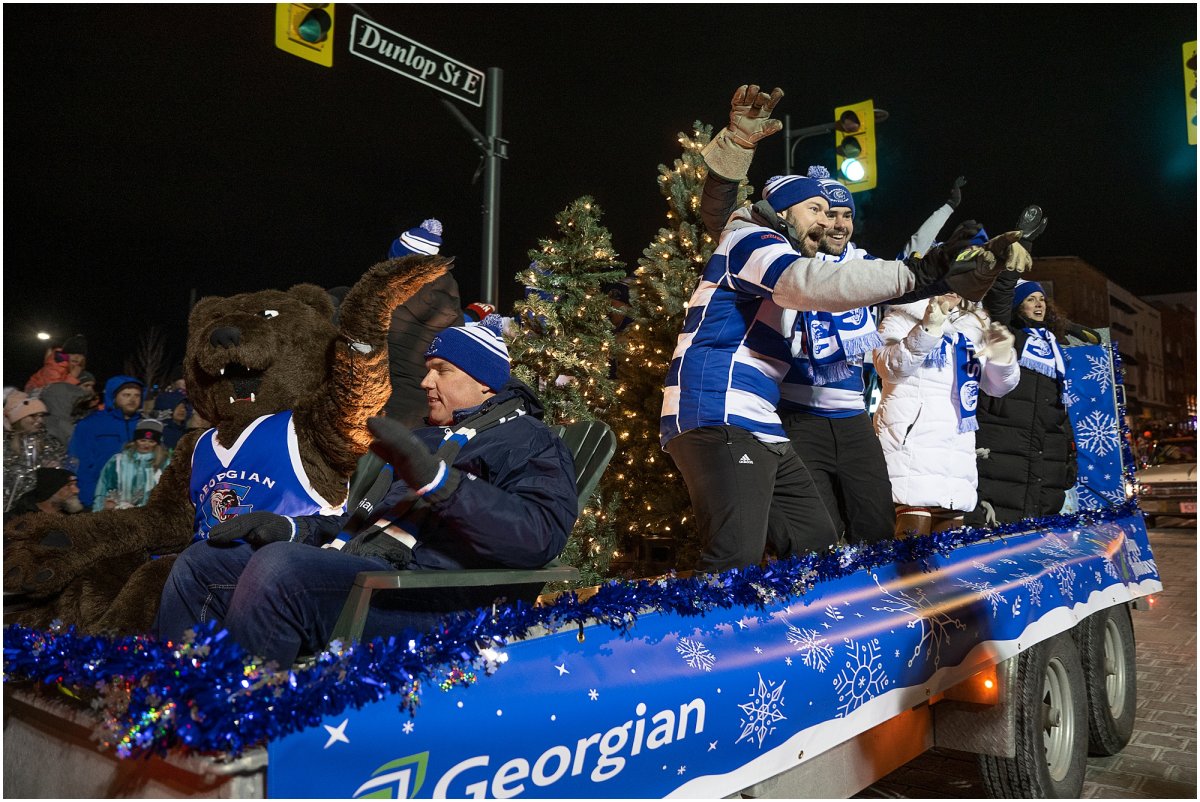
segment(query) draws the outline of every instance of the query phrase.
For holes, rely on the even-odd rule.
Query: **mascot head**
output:
[[[196,304],[189,318],[189,334],[183,366],[189,399],[202,417],[218,427],[228,423],[240,428],[261,416],[296,407],[328,380],[332,350],[338,333],[333,323],[334,306],[326,291],[316,285],[300,284],[285,291],[269,290],[226,297],[206,297]]]

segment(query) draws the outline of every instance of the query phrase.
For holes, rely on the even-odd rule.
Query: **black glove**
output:
[[[255,548],[274,542],[296,540],[297,529],[294,521],[287,517],[264,511],[240,514],[211,528],[208,539],[209,544],[227,545],[241,539]]]
[[[950,192],[950,196],[947,203],[952,209],[956,209],[961,202],[962,197],[961,192],[961,187],[967,183],[965,177],[959,175],[955,181]]]
[[[1090,345],[1096,345],[1102,343],[1102,337],[1098,332],[1091,328],[1067,320],[1064,328],[1067,333],[1072,335]]]
[[[372,527],[367,531],[355,537],[341,549],[341,553],[359,556],[381,558],[390,563],[394,568],[403,569],[413,561],[413,553],[410,547],[386,532]]]
[[[367,426],[374,439],[370,449],[391,464],[399,477],[403,479],[416,494],[432,502],[444,500],[452,494],[461,479],[461,474],[431,453],[406,427],[394,420],[382,417],[375,417],[368,420]]]
[[[1035,205],[1030,205],[1024,209],[1018,220],[1017,229],[1022,231],[1022,243],[1030,243],[1044,231],[1048,223],[1048,218],[1045,217],[1041,208]]]

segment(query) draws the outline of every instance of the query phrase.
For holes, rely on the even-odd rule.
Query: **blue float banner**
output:
[[[1125,455],[1124,425],[1114,389],[1117,379],[1111,352],[1115,345],[1096,345],[1064,347],[1065,374],[1063,396],[1072,426],[1077,453],[1078,472],[1075,488],[1081,509],[1099,509],[1126,501],[1126,472],[1132,470],[1132,460]]]
[[[985,668],[1070,628],[1089,614],[1162,589],[1140,513],[1098,523],[1033,531],[985,540],[918,563],[886,565],[817,584],[802,597],[760,608],[735,606],[700,618],[644,612],[624,636],[602,625],[574,627],[517,641],[495,656],[500,668],[474,685],[424,689],[415,716],[401,711],[400,695],[324,718],[318,725],[268,744],[267,791],[270,797],[406,798],[723,797],[797,766],[918,704]]]

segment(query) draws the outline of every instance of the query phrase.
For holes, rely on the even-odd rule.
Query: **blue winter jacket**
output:
[[[68,455],[78,459],[76,474],[80,491],[79,496],[81,502],[87,509],[92,507],[97,483],[101,472],[107,461],[132,439],[136,425],[141,416],[140,411],[127,418],[123,412],[115,408],[114,395],[122,384],[134,383],[143,388],[142,381],[130,376],[117,374],[106,382],[104,393],[104,409],[94,411],[76,424],[68,446]]]

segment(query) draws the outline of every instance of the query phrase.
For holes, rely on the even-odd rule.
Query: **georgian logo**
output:
[[[1031,337],[1028,342],[1028,346],[1032,354],[1039,357],[1048,357],[1052,354],[1051,345],[1039,337]]]
[[[353,793],[352,798],[407,799],[414,797],[420,790],[424,782],[430,753],[426,751],[415,755],[411,755],[386,763],[375,770],[368,781],[364,783]]]
[[[237,485],[223,482],[216,485],[212,491],[209,502],[213,517],[218,522],[223,522],[233,517],[250,512],[254,505],[241,505],[250,488],[245,485]]]
[[[863,307],[859,307],[840,316],[845,323],[852,326],[861,326],[868,311]]]
[[[835,182],[830,182],[824,186],[824,194],[831,206],[848,204],[851,199],[851,195],[847,189]]]
[[[959,392],[961,405],[963,409],[969,412],[975,410],[977,406],[979,389],[977,383],[972,382],[963,385]]]

